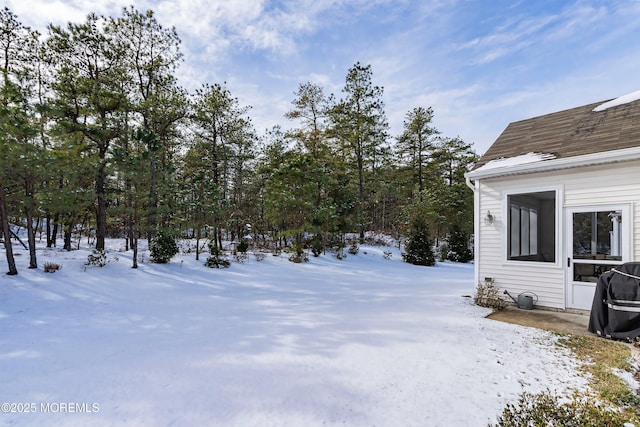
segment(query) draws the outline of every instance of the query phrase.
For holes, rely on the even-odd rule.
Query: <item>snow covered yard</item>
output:
[[[191,254],[177,256],[167,265],[145,263],[133,271],[128,253],[112,251],[119,258],[103,268],[83,266],[89,251],[41,250],[38,263],[50,261],[62,264],[62,269],[52,274],[27,269],[27,254],[18,257],[19,276],[0,275],[0,402],[14,403],[10,409],[30,413],[0,413],[0,425],[184,426],[207,425],[234,426],[313,426],[320,425],[381,426],[485,426],[496,419],[507,402],[516,400],[519,392],[587,387],[576,371],[573,360],[555,346],[552,334],[483,318],[489,311],[472,304],[473,266],[446,262],[435,267],[419,267],[403,263],[397,249],[390,260],[382,256],[387,248],[362,246],[359,254],[341,261],[327,254],[302,265],[269,255],[259,263],[252,255],[245,264],[233,263],[230,269],[208,269]]]

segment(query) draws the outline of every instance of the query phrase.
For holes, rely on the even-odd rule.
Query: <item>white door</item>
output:
[[[567,296],[566,307],[576,309],[591,310],[596,284],[600,275],[616,266],[629,261],[630,253],[630,206],[620,205],[618,206],[602,206],[571,208],[566,208],[567,252],[566,270]]]

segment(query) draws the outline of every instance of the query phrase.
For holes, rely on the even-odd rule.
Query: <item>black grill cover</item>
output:
[[[591,332],[610,339],[629,340],[640,336],[640,263],[626,263],[601,275],[598,280],[593,301],[588,329]]]

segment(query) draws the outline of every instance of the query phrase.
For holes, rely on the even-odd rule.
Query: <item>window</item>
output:
[[[512,194],[507,197],[508,212],[507,243],[508,241],[507,259],[522,261],[555,262],[556,258],[556,191],[551,191],[516,194]]]

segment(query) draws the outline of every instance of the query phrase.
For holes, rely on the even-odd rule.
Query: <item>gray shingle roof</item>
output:
[[[558,158],[563,158],[640,146],[640,100],[631,102],[596,112],[592,109],[607,101],[599,102],[511,123],[480,159],[473,169],[477,169],[491,160],[514,157],[532,152],[553,154]]]

